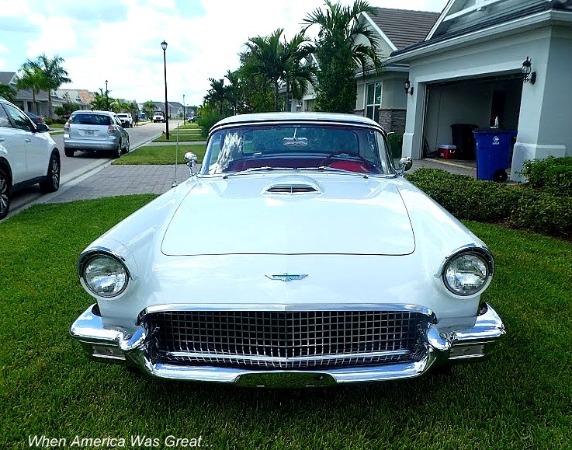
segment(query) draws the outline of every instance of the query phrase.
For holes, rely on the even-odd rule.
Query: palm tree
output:
[[[7,84],[4,84],[0,83],[0,97],[2,97],[11,102],[15,100],[17,92],[13,87]]]
[[[112,111],[116,113],[123,112],[130,112],[131,110],[131,103],[125,101],[120,99],[115,99],[110,103],[110,107]]]
[[[144,103],[142,108],[144,113],[145,113],[147,119],[152,119],[154,110],[155,110],[155,103],[151,100],[149,100]]]
[[[248,51],[240,56],[244,64],[244,70],[250,74],[261,74],[271,81],[274,87],[274,110],[278,111],[279,88],[282,82],[286,88],[286,104],[288,104],[291,90],[296,89],[297,93],[304,92],[308,82],[313,82],[313,70],[311,65],[307,63],[309,56],[313,50],[303,32],[297,34],[291,41],[281,40],[283,29],[277,29],[269,37],[256,36],[245,43]]]
[[[106,92],[105,92],[103,88],[99,88],[99,92],[94,93],[94,98],[91,102],[90,105],[92,109],[97,110],[106,110],[107,106],[108,96]]]
[[[310,60],[310,56],[314,49],[306,38],[304,33],[300,32],[290,41],[284,40],[282,58],[285,66],[284,79],[286,86],[286,110],[290,101],[290,91],[293,95],[293,99],[301,99],[306,92],[308,85],[314,82],[315,69]]]
[[[39,113],[36,98],[40,91],[46,89],[47,85],[44,73],[36,66],[27,62],[21,67],[16,84],[18,89],[29,89],[32,93],[33,112],[37,114]]]
[[[212,105],[218,105],[220,115],[223,115],[223,109],[224,101],[226,98],[226,91],[224,85],[224,79],[217,80],[213,78],[209,78],[210,84],[211,82],[211,87],[204,98],[205,102],[206,102]]]
[[[278,111],[279,82],[284,79],[284,75],[286,71],[286,67],[282,58],[283,46],[280,39],[284,29],[277,29],[271,35],[266,37],[258,36],[251,38],[245,44],[247,48],[247,54],[242,56],[245,62],[245,71],[252,74],[257,73],[262,75],[271,80],[274,86],[274,110]]]
[[[233,114],[237,115],[239,108],[239,104],[242,103],[241,94],[241,88],[240,71],[232,71],[228,70],[225,77],[229,82],[228,86],[225,87],[226,92],[226,96],[228,101],[231,105],[233,112]]]
[[[356,90],[355,73],[360,66],[364,75],[373,66],[377,71],[380,66],[378,55],[378,42],[374,33],[365,23],[358,20],[361,12],[374,13],[372,8],[365,0],[356,0],[352,6],[345,6],[325,0],[326,10],[317,9],[307,15],[303,21],[306,25],[304,31],[317,24],[320,28],[314,43],[316,56],[320,67],[316,75],[318,81],[316,102],[317,108],[323,111],[340,112],[353,112],[355,106]]]
[[[48,111],[49,117],[53,117],[52,91],[57,90],[62,84],[71,82],[71,80],[68,76],[68,72],[63,67],[64,59],[56,54],[53,58],[48,58],[45,54],[41,54],[35,61],[28,60],[27,63],[37,66],[43,73],[46,79],[46,88],[48,92]]]

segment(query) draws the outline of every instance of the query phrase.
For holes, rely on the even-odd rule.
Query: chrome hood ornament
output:
[[[308,274],[276,274],[272,275],[264,275],[271,280],[287,282],[294,281],[302,280],[308,276]]]

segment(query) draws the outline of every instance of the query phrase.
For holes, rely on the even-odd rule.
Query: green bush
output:
[[[532,187],[557,196],[563,196],[568,197],[572,196],[572,157],[556,158],[551,157],[541,160],[529,160],[524,163],[524,168],[522,172],[528,179],[528,181]]]
[[[572,238],[572,196],[568,197],[557,196],[546,192],[534,191],[530,189],[523,189],[518,202],[513,210],[508,222],[512,227],[526,229],[549,235]]]
[[[570,237],[572,228],[572,197],[559,197],[546,192],[536,191],[532,188],[476,180],[469,176],[452,174],[442,170],[424,168],[407,175],[407,179],[421,189],[455,216],[460,219],[467,219],[492,223],[502,223],[517,228],[526,229],[550,235],[562,237]]]
[[[391,155],[395,159],[400,159],[402,155],[403,134],[399,133],[390,133],[388,136],[388,143]]]
[[[198,119],[197,122],[200,128],[201,128],[201,132],[202,136],[206,138],[211,127],[224,118],[225,116],[213,110],[208,110],[210,109],[203,108],[201,115]]]

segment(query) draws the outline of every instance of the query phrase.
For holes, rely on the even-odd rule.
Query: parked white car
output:
[[[120,121],[122,126],[125,128],[131,128],[133,125],[133,119],[131,114],[129,113],[117,113],[117,117],[118,117]]]
[[[190,178],[114,227],[86,248],[78,260],[79,280],[95,302],[72,325],[71,332],[90,356],[98,361],[127,363],[157,377],[186,380],[222,382],[253,386],[321,386],[339,383],[391,380],[419,376],[440,365],[481,359],[505,332],[502,321],[492,307],[480,299],[489,284],[494,270],[493,258],[484,243],[401,175],[411,161],[403,158],[400,169],[394,169],[384,131],[372,120],[352,115],[304,113],[273,113],[230,117],[215,125],[209,133],[206,155],[199,173],[193,153],[185,155],[191,171]]]
[[[43,123],[35,123],[22,111],[11,103],[0,97],[0,219],[5,218],[9,211],[12,193],[22,187],[39,183],[41,191],[45,193],[57,191],[59,189],[61,168],[59,151],[54,141],[49,134],[47,125]]]

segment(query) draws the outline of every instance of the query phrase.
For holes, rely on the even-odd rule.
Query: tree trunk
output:
[[[274,105],[274,111],[277,112],[278,112],[278,103],[279,87],[277,79],[274,83],[275,85]]]
[[[35,89],[32,89],[32,99],[33,107],[35,114],[39,115],[38,105],[36,101],[36,93]]]
[[[51,119],[53,116],[53,107],[51,95],[51,89],[49,89],[48,92],[48,117]]]

